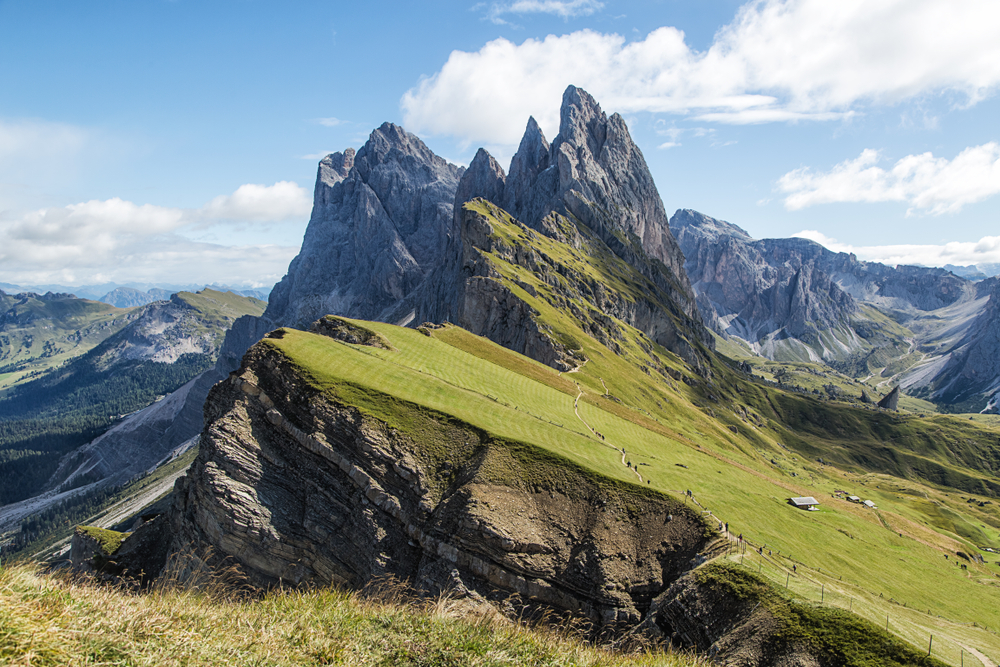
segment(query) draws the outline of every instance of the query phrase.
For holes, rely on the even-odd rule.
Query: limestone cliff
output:
[[[580,232],[553,222],[559,217],[588,231],[613,254],[649,280],[661,297],[658,304],[665,316],[629,318],[623,313],[605,313],[620,316],[653,337],[697,368],[703,360],[697,346],[711,347],[713,341],[701,321],[679,248],[670,231],[663,205],[640,149],[633,142],[622,118],[617,114],[607,117],[593,98],[584,91],[570,85],[562,98],[560,133],[550,146],[534,120],[530,119],[518,150],[512,160],[509,174],[482,148],[463,176],[457,190],[454,208],[457,223],[464,204],[476,197],[489,201],[528,227],[559,240],[579,244]],[[456,305],[446,312],[417,307],[416,312],[425,314],[424,319],[449,319],[472,324],[479,319],[463,310],[471,306],[473,313],[482,306],[467,295],[450,301]],[[462,237],[464,263],[441,268],[446,281],[462,281],[461,271],[469,271],[469,239]]]
[[[953,402],[967,401],[977,396],[992,397],[995,411],[996,396],[1000,390],[1000,279],[991,278],[979,284],[980,290],[989,295],[986,305],[934,381],[935,396]]]
[[[690,567],[709,540],[703,521],[686,505],[638,487],[600,481],[568,464],[547,457],[544,479],[540,479],[529,447],[502,442],[453,418],[422,412],[422,424],[448,443],[440,451],[409,433],[318,391],[266,340],[250,349],[240,370],[212,390],[206,405],[206,425],[197,459],[188,476],[178,482],[170,518],[174,549],[209,555],[209,562],[237,566],[254,584],[334,584],[357,588],[377,577],[392,575],[428,591],[451,590],[501,600],[515,593],[532,604],[585,616],[602,626],[637,622],[656,595]]]
[[[356,153],[351,149],[325,157],[319,164],[312,215],[298,256],[291,262],[287,274],[272,291],[265,317],[281,324],[303,328],[326,313],[377,320],[415,290],[441,261],[450,237],[454,234],[452,204],[462,169],[435,155],[419,138],[388,122],[371,133],[368,142]]]
[[[915,323],[920,337],[939,348],[942,336],[954,338],[955,332],[942,332],[940,326],[925,326],[923,322],[948,321],[950,327],[969,324],[966,311],[977,298],[975,285],[943,269],[906,266],[891,267],[876,263],[860,261],[852,254],[833,252],[816,243],[799,238],[755,240],[738,226],[689,210],[677,210],[670,222],[686,258],[685,266],[698,295],[698,304],[707,323],[720,333],[743,338],[768,358],[837,362],[864,373],[887,365],[892,357],[911,353],[913,346],[907,338],[913,334],[891,324],[879,311],[891,314],[891,320],[905,324]],[[876,349],[880,359],[870,364],[864,358]]]

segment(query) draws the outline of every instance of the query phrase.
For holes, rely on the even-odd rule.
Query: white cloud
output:
[[[556,130],[560,92],[570,83],[586,88],[607,108],[623,112],[643,111],[692,115],[715,122],[742,123],[817,121],[845,118],[870,104],[889,104],[939,93],[957,93],[970,105],[994,92],[1000,82],[1000,5],[993,0],[965,0],[948,4],[935,0],[753,0],[740,9],[733,21],[719,32],[707,52],[693,51],[685,42],[683,31],[670,27],[659,28],[639,41],[628,42],[623,36],[586,30],[515,44],[503,38],[489,42],[476,52],[453,51],[441,69],[404,94],[401,102],[407,127],[418,132],[449,134],[470,142],[517,143],[528,115],[534,115],[549,136]]]
[[[345,123],[346,121],[333,117],[329,117],[325,118],[319,118],[315,121],[326,127],[335,127]]]
[[[782,176],[778,182],[778,189],[787,194],[785,205],[788,210],[797,210],[813,205],[837,202],[904,202],[909,206],[908,215],[920,210],[935,215],[958,212],[964,205],[981,201],[1000,192],[1000,144],[990,143],[964,149],[954,159],[936,158],[930,153],[905,156],[887,170],[876,165],[882,160],[878,151],[867,149],[857,158],[840,163],[827,172],[815,172],[808,168],[797,169]]]
[[[101,201],[97,200],[33,211],[14,221],[0,222],[0,280],[15,283],[61,282],[74,285],[100,274],[118,282],[172,279],[175,283],[180,275],[193,282],[222,282],[233,284],[281,278],[298,247],[266,243],[233,245],[201,242],[183,236],[195,230],[218,227],[231,239],[234,221],[241,225],[295,221],[303,225],[312,204],[305,190],[294,183],[282,181],[270,186],[245,184],[231,194],[214,198],[201,208],[189,209],[137,204],[117,198]]]
[[[307,216],[311,210],[312,198],[305,189],[292,182],[280,181],[271,186],[252,184],[241,185],[232,195],[220,196],[215,198],[200,210],[200,216],[211,219],[240,220],[258,222],[279,221]]]
[[[577,16],[588,16],[604,7],[603,3],[596,0],[516,0],[512,2],[491,4],[486,16],[495,23],[505,23],[501,16],[505,14],[519,14],[542,13],[553,14],[566,19]]]
[[[1000,236],[986,236],[977,241],[963,242],[953,242],[937,245],[925,245],[907,244],[876,246],[855,246],[838,241],[814,230],[804,230],[793,236],[812,240],[835,252],[854,253],[860,260],[879,262],[892,266],[900,264],[930,266],[942,266],[949,264],[962,266],[1000,262]]]

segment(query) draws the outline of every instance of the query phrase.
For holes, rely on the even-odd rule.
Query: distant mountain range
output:
[[[1000,389],[998,326],[998,278],[987,278],[974,282],[943,268],[886,265],[858,260],[853,254],[833,252],[812,241],[800,238],[755,240],[738,226],[689,210],[678,210],[669,222],[685,256],[685,268],[697,294],[699,309],[707,324],[720,335],[742,340],[756,353],[773,360],[821,362],[855,377],[882,377],[886,385],[898,384],[911,393],[963,411],[984,409],[990,396]]]
[[[93,285],[72,286],[55,284],[23,285],[0,282],[0,289],[9,294],[28,293],[44,294],[51,293],[71,294],[79,298],[100,301],[124,308],[144,305],[153,301],[167,299],[172,294],[183,291],[194,292],[204,289],[212,289],[218,291],[232,291],[238,294],[263,300],[267,300],[271,287],[267,286],[249,288],[215,284],[211,285],[195,284],[165,284],[131,283],[126,284],[108,283]]]
[[[126,310],[66,295],[0,294],[5,310],[0,318],[0,356],[14,360],[2,377],[11,384],[0,392],[0,506],[48,491],[50,502],[61,502],[98,484],[119,483],[151,467],[200,425],[200,403],[194,407],[187,431],[174,423],[194,380],[212,368],[222,351],[228,328],[241,316],[262,314],[265,305],[262,301],[226,292],[205,290],[195,293],[181,292],[139,308]],[[132,437],[125,446],[117,433],[126,417],[138,411],[127,430]],[[152,417],[168,408],[174,408],[166,420]],[[180,428],[183,437],[175,441],[170,435]],[[0,511],[0,533],[8,529]]]

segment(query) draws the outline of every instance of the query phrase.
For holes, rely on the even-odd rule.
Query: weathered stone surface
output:
[[[326,157],[319,166],[313,211],[300,253],[289,266],[288,273],[272,292],[265,318],[302,329],[326,313],[367,319],[383,319],[383,314],[415,290],[441,261],[449,237],[453,234],[452,203],[462,170],[435,155],[417,137],[388,122],[373,132],[366,144],[355,155],[351,150]]]
[[[698,582],[693,572],[679,579],[666,591],[654,600],[641,626],[647,633],[679,646],[695,649],[707,655],[719,664],[736,664],[757,667],[819,667],[822,663],[818,658],[817,649],[803,641],[780,641],[781,625],[768,609],[755,600],[739,598],[714,586]]]
[[[331,315],[327,315],[313,323],[310,328],[310,332],[322,335],[351,344],[362,345],[384,349],[391,349],[388,341],[381,335],[371,330],[348,321]]]
[[[88,528],[78,527],[71,538],[70,563],[74,570],[97,575],[102,578],[130,585],[147,585],[162,572],[167,562],[171,542],[166,520],[161,515],[143,523],[135,531],[126,534],[124,539],[116,550],[110,553],[88,532]]]
[[[962,402],[978,396],[992,400],[992,407],[987,406],[984,411],[995,411],[1000,390],[1000,279],[994,277],[977,284],[978,293],[990,295],[986,305],[950,356],[947,363],[935,379],[933,384],[935,397],[951,402]]]
[[[206,407],[207,424],[198,458],[188,477],[177,482],[171,520],[174,551],[211,549],[210,562],[236,565],[255,583],[363,585],[377,576],[394,575],[432,593],[461,584],[465,589],[496,600],[517,593],[526,602],[586,616],[602,626],[637,622],[653,598],[690,567],[696,555],[709,544],[701,518],[682,503],[622,486],[599,485],[567,468],[568,486],[524,485],[504,445],[483,439],[478,431],[453,422],[440,426],[451,444],[440,454],[348,406],[336,404],[307,388],[275,349],[260,345],[251,349],[241,370],[213,389]],[[508,480],[491,477],[483,461],[498,456],[515,471]]]
[[[771,358],[798,342],[799,356],[832,361],[841,359],[882,340],[878,325],[868,321],[859,308],[862,303],[914,313],[941,308],[974,296],[975,286],[942,269],[900,266],[894,268],[871,262],[858,261],[854,255],[833,252],[812,241],[800,238],[755,240],[737,226],[690,210],[677,210],[670,223],[686,259],[685,266],[698,296],[698,304],[706,323],[720,333],[737,336],[757,346],[760,353]]]
[[[625,319],[698,368],[702,365],[697,346],[712,346],[711,339],[700,320],[693,292],[683,267],[683,257],[670,231],[664,207],[640,150],[633,142],[623,120],[617,114],[607,118],[592,96],[571,85],[564,93],[559,134],[550,146],[534,120],[530,118],[519,148],[511,163],[511,174],[505,177],[499,166],[482,149],[462,181],[455,200],[456,218],[462,204],[477,196],[498,205],[525,225],[579,248],[579,234],[552,223],[552,212],[591,229],[613,253],[628,263],[666,294],[667,317],[659,318],[656,331],[646,328],[643,323]],[[466,246],[478,242],[466,239]]]
[[[890,410],[897,410],[900,394],[900,389],[897,384],[885,397],[879,400],[877,404],[879,408]]]

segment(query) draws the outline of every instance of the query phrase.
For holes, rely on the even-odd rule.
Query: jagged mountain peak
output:
[[[352,149],[329,155],[320,162],[313,210],[300,253],[289,266],[289,271],[272,292],[265,317],[279,323],[305,327],[324,314],[347,314],[376,320],[413,292],[440,262],[453,232],[452,202],[463,170],[433,153],[419,138],[393,123],[385,123],[372,132],[364,146],[355,153]]]
[[[738,226],[729,222],[713,218],[697,211],[690,209],[678,209],[669,220],[670,227],[675,237],[680,241],[682,235],[696,229],[700,235],[716,240],[726,236],[732,236],[750,241],[754,240],[747,232]]]
[[[457,204],[454,208],[456,225],[460,225],[462,215],[461,210],[461,204],[477,197],[481,197],[493,202],[502,201],[503,194],[507,178],[502,167],[492,155],[481,147],[461,178],[457,189],[455,199]]]
[[[608,119],[595,99],[584,90],[571,85],[564,92],[560,112],[560,131],[555,143],[566,143],[579,147],[585,147],[595,156],[599,154],[607,137]]]
[[[336,183],[345,179],[354,165],[354,160],[356,154],[354,148],[348,148],[343,152],[336,152],[328,155],[320,161],[317,179],[317,189],[321,184],[331,188]]]
[[[427,164],[439,169],[445,169],[449,167],[454,170],[459,169],[436,154],[418,137],[399,126],[389,122],[385,122],[371,133],[368,140],[355,157],[355,166],[365,175],[378,166],[390,163],[401,163],[406,165]]]

